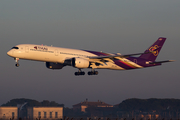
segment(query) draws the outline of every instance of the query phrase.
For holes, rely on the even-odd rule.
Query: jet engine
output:
[[[72,59],[71,63],[73,67],[80,68],[88,68],[90,64],[88,60],[81,58],[72,58]]]
[[[61,69],[65,66],[63,64],[50,62],[46,62],[46,67],[50,69]]]

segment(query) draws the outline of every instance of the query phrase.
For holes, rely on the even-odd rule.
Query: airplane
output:
[[[166,62],[171,62],[175,60],[155,61],[166,39],[167,38],[161,37],[159,37],[155,43],[142,53],[129,54],[123,55],[119,53],[107,53],[94,51],[84,50],[73,49],[57,47],[40,45],[30,44],[22,44],[12,47],[12,49],[7,52],[7,55],[14,58],[16,63],[15,66],[19,68],[19,59],[31,60],[36,61],[41,61],[46,63],[46,67],[50,69],[61,69],[66,66],[71,66],[78,69],[78,72],[73,73],[77,76],[81,75],[85,75],[85,72],[80,69],[90,68],[92,70],[88,72],[88,75],[98,75],[98,71],[95,71],[95,69],[101,69],[122,70],[128,70],[142,68],[158,66]],[[137,55],[141,55],[138,57],[133,57]]]

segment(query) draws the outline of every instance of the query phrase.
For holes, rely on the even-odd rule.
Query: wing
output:
[[[116,57],[125,58],[132,56],[139,55],[146,54],[154,52],[155,51],[150,51],[152,52],[139,53],[132,54],[120,55],[113,55],[105,56],[101,56],[89,57],[89,59],[103,59],[107,58],[111,59],[115,59]]]

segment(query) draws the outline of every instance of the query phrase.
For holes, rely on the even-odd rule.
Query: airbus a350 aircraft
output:
[[[85,75],[85,72],[81,71],[81,69],[87,68],[91,68],[91,71],[88,72],[88,75],[97,75],[99,71],[95,71],[95,69],[104,69],[121,70],[125,70],[141,68],[157,66],[162,65],[160,64],[166,62],[170,62],[173,60],[159,61],[155,61],[166,39],[167,38],[159,37],[158,40],[143,53],[139,53],[133,54],[122,55],[119,53],[113,54],[93,51],[83,50],[72,49],[56,47],[39,45],[31,44],[23,44],[17,45],[7,52],[7,54],[15,59],[16,63],[16,67],[20,66],[18,62],[20,58],[21,59],[40,61],[46,62],[46,67],[50,69],[61,69],[66,66],[71,66],[76,68],[80,70],[74,74],[77,75]],[[141,55],[138,57],[132,57],[136,55]]]

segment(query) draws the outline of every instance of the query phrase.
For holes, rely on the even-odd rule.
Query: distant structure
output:
[[[22,104],[17,104],[18,110],[18,118],[23,118],[24,114],[23,107],[24,109],[24,106],[28,103],[26,102]]]
[[[85,101],[77,104],[73,105],[73,110],[76,111],[86,112],[86,108],[94,107],[99,108],[106,108],[113,107],[113,105],[108,104],[104,102],[98,100],[97,102],[89,102],[87,98]]]
[[[0,107],[0,119],[4,119],[2,120],[9,119],[17,119],[18,117],[18,107]]]
[[[63,118],[63,107],[30,107],[32,108],[28,108],[27,111],[27,115],[28,119],[40,119],[38,118],[45,119],[51,119],[55,120],[59,119],[58,120]]]
[[[53,101],[44,100],[41,102],[39,102],[35,100],[23,98],[19,98],[17,99],[13,99],[9,101],[5,104],[3,104],[0,110],[0,120],[15,120],[19,119],[26,120],[26,119],[31,120],[36,120],[40,118],[42,120],[48,120],[46,119],[53,120],[59,120],[63,118],[63,109],[64,105],[63,104],[59,104]]]

